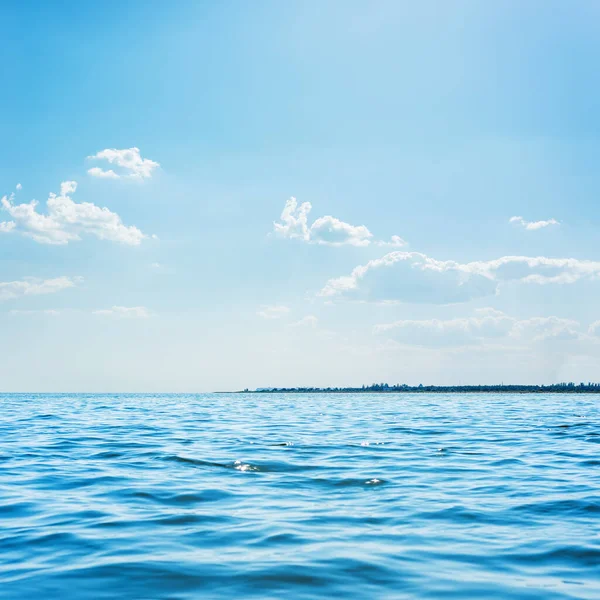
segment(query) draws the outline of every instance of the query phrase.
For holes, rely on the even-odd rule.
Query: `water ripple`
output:
[[[19,395],[0,395],[0,598],[19,600],[38,598],[85,599],[306,598],[493,598],[600,599],[600,543],[600,410],[595,396],[459,395],[334,395]]]

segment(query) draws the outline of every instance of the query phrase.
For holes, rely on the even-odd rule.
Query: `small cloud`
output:
[[[485,307],[481,308],[474,309],[479,316],[502,317],[506,316],[504,312],[490,307]]]
[[[104,170],[98,167],[94,167],[87,170],[88,174],[94,177],[100,178],[113,179],[118,179],[119,177],[112,169]]]
[[[0,232],[5,233],[7,233],[13,231],[16,227],[16,223],[13,221],[3,221],[5,222],[0,222]]]
[[[560,222],[555,219],[542,220],[538,221],[526,221],[523,217],[519,216],[514,216],[509,219],[509,222],[521,226],[525,229],[530,231],[534,230],[538,230],[549,226],[556,225],[560,225]]]
[[[261,309],[257,313],[257,315],[265,319],[278,319],[284,316],[290,312],[290,308],[286,306],[280,305],[273,305],[269,306],[262,306]]]
[[[105,149],[87,158],[90,160],[106,160],[109,164],[119,166],[119,173],[112,170],[104,170],[98,167],[95,167],[88,170],[88,174],[95,177],[116,179],[121,178],[138,179],[138,180],[150,178],[155,170],[160,166],[158,162],[145,158],[141,157],[139,148],[134,147],[127,149]]]
[[[591,324],[590,325],[588,329],[588,333],[593,336],[600,337],[600,321],[596,321]]]
[[[93,311],[92,314],[109,317],[122,318],[128,318],[145,319],[151,317],[152,313],[145,307],[141,306],[133,307],[113,306],[113,308]]]
[[[16,188],[17,192],[18,191],[22,190],[22,186],[21,183],[17,183]]]
[[[313,207],[308,201],[298,205],[296,198],[291,197],[286,203],[280,218],[280,222],[274,222],[274,230],[276,234],[292,239],[301,239],[308,243],[335,246],[349,245],[358,246],[366,246],[370,244],[371,233],[364,225],[356,226],[346,223],[333,216],[318,217],[309,228],[308,223],[308,216]]]
[[[409,244],[399,236],[393,235],[388,242],[381,240],[374,243],[379,246],[390,247],[394,247],[398,248],[407,246]]]
[[[293,328],[316,328],[318,323],[318,318],[313,315],[309,315],[304,317],[298,321],[290,324],[288,327]]]
[[[158,270],[162,269],[162,265],[160,263],[156,262],[150,264],[151,268]]]
[[[365,247],[373,243],[378,246],[399,247],[407,246],[407,242],[397,235],[392,236],[391,240],[386,242],[382,240],[373,242],[373,235],[365,225],[352,225],[330,215],[319,217],[309,227],[308,216],[312,209],[311,202],[304,202],[299,205],[295,197],[291,197],[285,205],[279,222],[274,222],[274,233],[284,238],[293,239],[300,239],[307,243],[338,247],[345,246]]]
[[[42,295],[56,293],[62,290],[75,287],[83,278],[71,278],[63,276],[45,280],[34,278],[29,278],[21,280],[8,282],[0,282],[0,300],[11,300],[22,296],[37,295]]]

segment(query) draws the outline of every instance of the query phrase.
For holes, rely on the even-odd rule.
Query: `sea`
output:
[[[0,395],[0,599],[172,599],[455,598],[600,599],[600,397],[582,394],[294,394],[8,394]]]

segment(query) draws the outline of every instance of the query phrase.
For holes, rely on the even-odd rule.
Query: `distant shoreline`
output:
[[[260,388],[253,390],[248,389],[234,393],[266,394],[283,393],[312,393],[329,394],[352,393],[377,393],[381,394],[392,393],[498,393],[533,394],[547,393],[558,394],[570,394],[575,393],[600,394],[600,384],[592,383],[586,384],[563,383],[550,385],[494,385],[442,386],[426,386],[422,385],[416,386],[400,385],[390,386],[385,384],[355,388],[350,387],[346,388]]]

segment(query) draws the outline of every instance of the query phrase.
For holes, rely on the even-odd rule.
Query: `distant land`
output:
[[[254,390],[246,389],[237,393],[392,393],[397,392],[424,393],[549,393],[600,393],[600,383],[579,383],[570,382],[547,385],[517,385],[513,384],[487,385],[461,385],[447,386],[425,385],[410,386],[405,384],[397,384],[391,385],[383,383],[359,387],[329,387],[325,388],[315,387],[275,388],[258,388]]]

